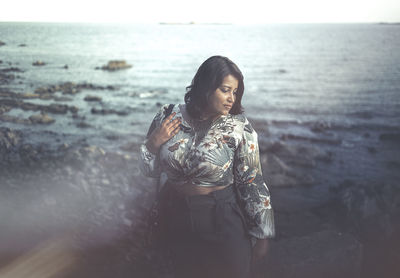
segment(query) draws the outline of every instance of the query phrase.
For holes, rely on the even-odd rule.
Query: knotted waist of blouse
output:
[[[232,207],[241,217],[244,221],[244,218],[239,208],[234,190],[233,184],[232,184],[220,190],[213,191],[208,194],[200,195],[193,195],[189,196],[182,193],[170,186],[167,190],[169,191],[167,204],[170,206],[179,207],[179,208],[186,209],[189,217],[190,217],[191,230],[196,233],[194,223],[192,217],[191,211],[208,208],[214,210],[217,229],[217,231],[221,229],[218,228],[218,223],[223,223],[224,211],[224,207],[230,204]]]

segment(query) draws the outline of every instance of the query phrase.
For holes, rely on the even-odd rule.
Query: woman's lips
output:
[[[230,105],[224,105],[226,108],[231,109],[233,107]]]

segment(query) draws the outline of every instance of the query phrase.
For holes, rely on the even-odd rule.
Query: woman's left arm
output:
[[[234,169],[235,185],[237,189],[238,197],[244,213],[247,220],[248,232],[251,236],[257,239],[254,249],[255,255],[263,255],[267,252],[268,238],[273,238],[275,235],[275,230],[273,210],[271,205],[270,194],[269,190],[263,178],[259,154],[258,137],[256,132],[245,117],[245,124],[242,139],[235,153]]]

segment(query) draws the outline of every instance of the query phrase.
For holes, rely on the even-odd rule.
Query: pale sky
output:
[[[375,22],[400,22],[400,0],[394,0],[270,0],[196,0],[116,0],[10,0],[1,4],[0,22],[9,21],[73,22],[141,22],[146,23],[169,22],[188,22],[192,21],[200,23],[242,23],[246,24],[261,23],[304,23]]]

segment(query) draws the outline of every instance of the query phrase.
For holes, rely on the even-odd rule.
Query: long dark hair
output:
[[[186,87],[187,92],[184,97],[184,100],[186,104],[187,110],[190,116],[196,119],[199,119],[202,113],[207,108],[209,98],[222,83],[223,80],[226,76],[231,75],[235,77],[238,81],[238,87],[235,101],[229,113],[235,115],[243,112],[243,108],[241,104],[241,100],[244,92],[244,87],[243,76],[240,70],[236,64],[232,62],[229,58],[221,56],[212,56],[202,63],[192,81],[190,86]]]

